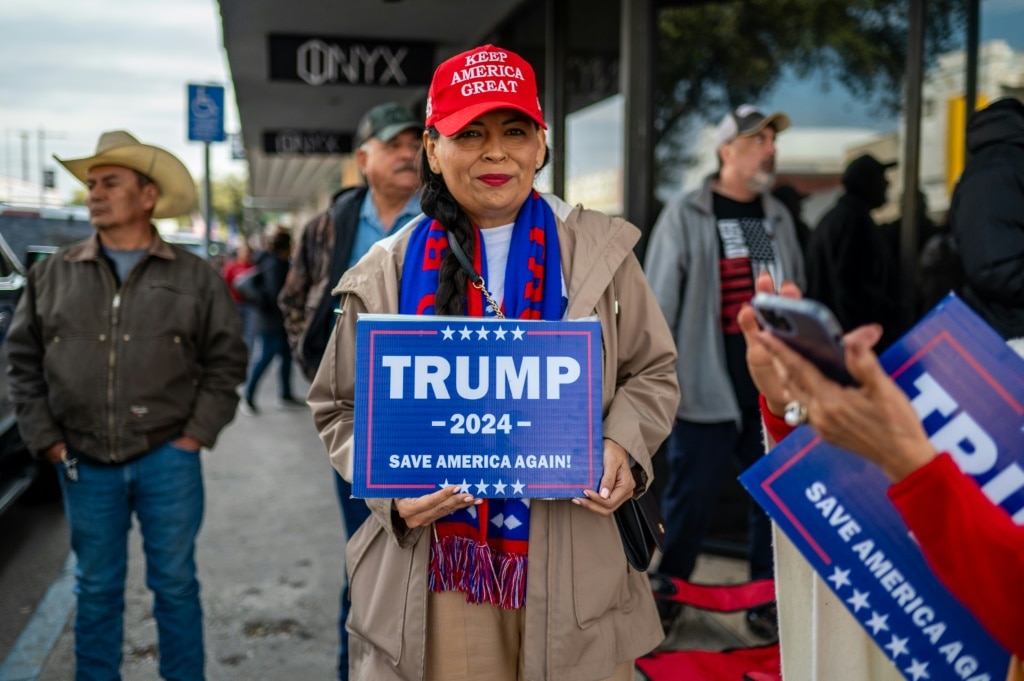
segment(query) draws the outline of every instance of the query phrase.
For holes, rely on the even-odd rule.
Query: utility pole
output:
[[[29,182],[29,161],[28,157],[29,143],[29,138],[30,132],[23,129],[20,133],[22,141],[22,178],[26,183]]]
[[[48,134],[43,128],[39,128],[37,132],[38,156],[39,183],[39,204],[41,208],[45,206],[45,200],[46,180],[44,162],[45,162],[44,143],[46,139],[56,140],[57,139],[64,139],[63,133],[52,134]]]

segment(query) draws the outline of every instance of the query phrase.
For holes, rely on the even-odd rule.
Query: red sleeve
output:
[[[1018,657],[1024,657],[1024,627],[1021,623],[1021,605],[1024,600],[1024,527],[1016,525],[1006,511],[992,503],[970,477],[962,473],[948,454],[943,454],[889,488],[888,495],[917,539],[927,561],[941,581],[978,619],[995,639]]]
[[[767,406],[766,401],[763,395],[759,395],[759,404],[764,425],[767,432],[772,441],[779,443],[795,429],[787,424],[784,419],[771,413]]]

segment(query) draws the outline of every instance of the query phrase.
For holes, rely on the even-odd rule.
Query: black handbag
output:
[[[648,569],[655,549],[663,550],[665,535],[665,524],[660,512],[656,496],[650,490],[639,498],[631,498],[613,512],[627,560],[634,569],[643,572]]]

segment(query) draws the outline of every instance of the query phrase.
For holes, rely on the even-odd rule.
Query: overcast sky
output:
[[[57,188],[67,197],[80,185],[52,159],[51,153],[67,159],[91,155],[102,130],[127,129],[143,142],[163,147],[181,158],[197,181],[203,176],[203,143],[187,141],[187,84],[215,82],[226,86],[225,128],[229,133],[239,129],[221,36],[219,10],[216,0],[0,0],[0,125],[4,132],[0,174],[22,178],[22,132],[28,132],[29,180],[39,182],[38,130],[44,130],[45,167],[56,169]],[[211,144],[211,177],[245,173],[245,163],[230,160],[226,142]]]

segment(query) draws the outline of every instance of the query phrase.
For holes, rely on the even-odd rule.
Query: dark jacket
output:
[[[900,330],[900,309],[896,289],[896,271],[882,233],[872,218],[867,201],[848,190],[821,220],[811,236],[807,252],[807,296],[827,305],[847,332],[858,326],[873,322],[882,324],[884,331],[881,347],[889,346]]]
[[[962,297],[1006,338],[1024,337],[1024,107],[1018,103],[1000,101],[974,115],[967,128],[967,145],[971,156],[953,194],[950,210],[950,227],[957,241],[966,279]]]
[[[256,260],[256,266],[260,273],[257,290],[259,294],[259,300],[253,304],[255,312],[253,327],[253,333],[277,333],[284,334],[285,330],[282,311],[277,303],[277,298],[283,287],[290,269],[288,259],[279,257],[272,252],[261,252]]]
[[[298,248],[294,253],[290,269],[278,299],[292,353],[307,378],[311,380],[315,374],[333,326],[335,309],[341,301],[328,293],[339,280],[347,267],[358,228],[360,209],[367,192],[367,186],[348,189],[338,197],[331,208],[317,215],[304,227]]]
[[[72,452],[106,463],[124,462],[140,456],[172,438],[187,434],[212,447],[220,431],[233,417],[238,400],[235,389],[245,378],[247,356],[238,313],[223,280],[209,263],[157,237],[119,288],[111,265],[102,257],[97,235],[65,248],[31,268],[8,337],[10,395],[16,407],[19,429],[31,452],[38,455],[62,439]]]

